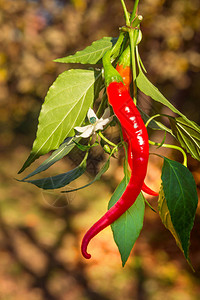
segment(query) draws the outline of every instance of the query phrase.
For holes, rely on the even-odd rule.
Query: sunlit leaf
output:
[[[143,195],[140,192],[140,194],[133,205],[118,219],[111,225],[115,242],[116,243],[120,253],[121,254],[122,264],[124,266],[137,239],[143,226],[143,222],[145,206]],[[128,179],[126,175],[118,186],[115,191],[111,198],[109,203],[108,208],[109,209],[119,200],[125,190],[128,183]]]
[[[137,85],[140,90],[141,91],[148,96],[149,96],[154,100],[161,103],[166,106],[174,112],[181,116],[185,121],[193,127],[195,128],[196,126],[196,124],[188,119],[188,118],[172,105],[162,94],[148,79],[142,71],[140,66],[140,68],[139,73],[136,79],[136,81]]]
[[[169,118],[171,124],[172,130],[174,134],[177,138],[183,148],[187,150],[188,154],[189,152],[193,158],[199,160],[200,162],[200,127],[196,124],[193,122],[196,126],[193,126],[182,118],[183,117],[180,117],[176,118]]]
[[[111,49],[116,42],[118,38],[107,37],[105,37],[101,39],[93,42],[91,45],[80,51],[78,51],[73,55],[72,55],[54,60],[55,62],[66,63],[72,63],[91,64],[97,64],[108,50]]]
[[[98,92],[96,88],[99,90],[99,82],[101,78],[101,73],[93,70],[76,70],[64,71],[56,80],[50,88],[48,92],[41,110],[39,118],[39,123],[37,132],[37,136],[33,144],[33,147],[30,155],[25,163],[19,173],[29,166],[38,157],[47,153],[51,150],[57,149],[67,136],[74,136],[74,126],[80,126],[84,120],[87,112],[89,108],[92,104]]]
[[[193,226],[195,214],[197,206],[198,200],[196,186],[194,179],[190,171],[186,167],[179,163],[166,158],[164,158],[164,162],[161,176],[163,187],[164,193],[171,218],[172,223],[181,243],[182,248],[184,252],[186,259],[188,258],[190,235]]]

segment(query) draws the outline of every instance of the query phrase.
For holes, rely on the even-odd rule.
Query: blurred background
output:
[[[53,59],[65,56],[83,48],[92,42],[105,36],[118,36],[118,27],[124,25],[123,12],[119,0],[73,0],[69,1],[59,0],[0,0],[0,151],[0,300],[64,300],[110,300],[116,299],[155,300],[163,298],[170,300],[193,300],[200,299],[200,212],[198,208],[192,235],[190,251],[191,260],[196,272],[192,272],[170,233],[162,225],[158,214],[146,207],[144,227],[125,267],[121,267],[120,255],[114,242],[110,228],[106,229],[91,242],[90,247],[93,257],[89,262],[83,259],[80,252],[80,243],[84,233],[105,211],[109,200],[116,186],[123,177],[122,160],[113,160],[111,167],[101,181],[90,187],[68,196],[61,196],[59,192],[44,192],[29,184],[17,182],[15,178],[22,179],[17,173],[30,152],[35,135],[38,115],[48,88],[60,73],[72,66],[53,63]],[[142,23],[143,39],[139,49],[150,79],[174,105],[194,121],[200,122],[199,108],[200,104],[200,4],[199,0],[153,0],[140,0],[139,12],[145,18]],[[162,161],[151,154],[148,172],[147,183],[154,189],[159,190]],[[68,170],[76,165],[76,152],[69,157],[62,160],[49,170],[46,175],[54,175]],[[91,155],[91,170],[77,181],[76,187],[87,183],[96,165],[100,164],[104,158],[97,148]],[[188,156],[189,168],[193,173],[198,189],[200,186],[200,164]],[[147,111],[161,109],[152,105],[151,100],[141,96],[139,105]],[[177,153],[165,152],[166,156],[181,161],[182,157]],[[36,161],[25,174],[36,168],[48,155]],[[157,198],[148,197],[149,202],[155,209],[157,205]],[[126,1],[129,11],[133,6],[133,1]],[[156,133],[152,133],[152,139],[163,139]]]

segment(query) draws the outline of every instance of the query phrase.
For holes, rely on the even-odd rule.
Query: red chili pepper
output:
[[[125,211],[131,207],[137,198],[140,192],[146,175],[149,152],[149,147],[147,130],[139,113],[129,93],[126,88],[122,82],[111,82],[107,88],[107,93],[109,102],[112,106],[115,113],[124,129],[129,137],[129,142],[132,147],[132,151],[133,155],[131,157],[132,167],[133,167],[129,183],[125,191],[122,196],[113,207],[108,210],[103,217],[92,226],[86,234],[83,239],[82,244],[82,253],[84,257],[89,259],[91,255],[87,253],[87,247],[90,240],[103,229],[111,224],[121,216]]]
[[[130,85],[132,81],[132,71],[130,65],[130,46],[128,46],[123,52],[120,57],[116,66],[116,69],[121,76],[123,80],[123,82],[128,91],[130,91]],[[132,168],[131,165],[131,155],[133,155],[132,152],[131,146],[129,142],[128,138],[124,130],[122,130],[124,139],[128,144],[128,159],[130,168]],[[153,196],[157,196],[160,195],[156,192],[152,190],[144,183],[143,182],[142,191],[143,191],[148,194]]]
[[[119,120],[129,139],[132,151],[131,160],[132,170],[130,180],[123,194],[116,204],[112,207],[88,230],[83,239],[81,248],[83,256],[88,259],[92,256],[87,251],[87,247],[91,239],[101,231],[115,221],[125,212],[131,207],[137,198],[141,190],[146,175],[149,153],[149,147],[147,130],[141,117],[126,87],[124,86],[122,78],[119,74],[113,67],[110,62],[110,52],[107,52],[103,59],[105,80],[107,87],[107,93],[109,102],[113,109],[115,114]]]
[[[127,135],[125,131],[125,129],[124,131],[122,127],[122,130],[124,141],[128,143],[128,162],[131,169],[132,169],[132,156],[134,155],[134,151],[133,151]],[[143,183],[142,187],[142,191],[152,196],[157,196],[160,194],[154,191],[150,188],[144,183]]]

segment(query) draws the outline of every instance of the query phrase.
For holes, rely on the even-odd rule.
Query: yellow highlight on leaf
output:
[[[183,254],[184,254],[184,252],[181,244],[181,240],[180,240],[178,235],[174,228],[174,227],[172,223],[170,213],[168,208],[166,199],[164,193],[163,186],[161,185],[158,202],[158,209],[161,220],[164,225],[171,233],[175,239],[178,247],[179,247]],[[189,259],[187,259],[187,261],[192,270],[194,271],[194,270]]]
[[[159,214],[161,218],[162,222],[167,229],[171,232],[175,239],[178,246],[183,253],[184,253],[183,249],[181,245],[181,242],[174,228],[172,223],[170,214],[165,197],[163,189],[163,187],[162,185],[159,193],[158,206],[158,208]]]

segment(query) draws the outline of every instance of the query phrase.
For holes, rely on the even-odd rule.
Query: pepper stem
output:
[[[123,82],[123,80],[121,76],[118,72],[112,65],[110,60],[111,52],[112,54],[111,50],[108,50],[104,56],[103,59],[103,63],[104,71],[105,83],[107,87],[111,82]]]

